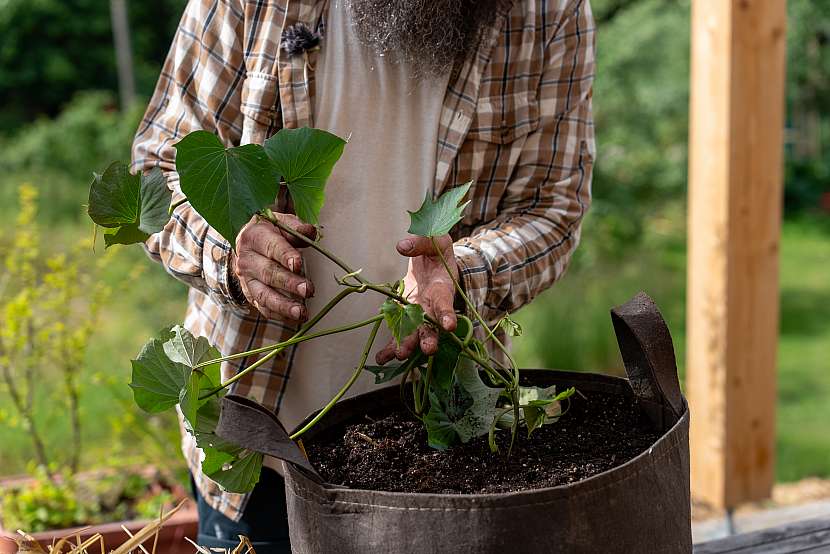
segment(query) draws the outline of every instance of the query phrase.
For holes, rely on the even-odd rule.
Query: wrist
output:
[[[240,305],[244,304],[248,301],[245,296],[235,269],[236,265],[236,259],[237,257],[235,251],[231,255],[231,261],[228,265],[228,290],[233,301]]]

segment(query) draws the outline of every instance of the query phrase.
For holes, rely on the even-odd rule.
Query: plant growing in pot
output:
[[[614,312],[614,324],[632,383],[608,377],[545,371],[520,371],[496,330],[519,336],[521,329],[507,314],[492,326],[482,318],[450,271],[435,241],[460,221],[470,183],[458,186],[410,213],[410,233],[430,238],[466,308],[453,332],[444,331],[419,305],[408,301],[402,283],[374,283],[326,248],[280,222],[267,207],[285,185],[301,220],[317,225],[327,178],[347,142],[324,131],[305,128],[281,130],[263,144],[226,149],[216,136],[204,131],[193,132],[177,144],[176,166],[186,201],[231,243],[251,217],[262,217],[322,254],[341,270],[340,292],[288,340],[254,350],[224,354],[178,325],[149,340],[133,363],[132,387],[137,405],[153,413],[179,406],[186,427],[204,451],[203,472],[228,490],[250,491],[257,481],[265,453],[285,460],[292,546],[298,552],[351,552],[500,551],[506,547],[529,552],[652,549],[674,552],[690,549],[687,434],[688,412],[678,386],[670,335],[652,302],[644,294]],[[234,383],[293,344],[369,326],[365,348],[351,377],[331,400],[289,435],[269,410],[227,392]],[[166,224],[171,197],[159,170],[135,177],[117,162],[92,181],[88,215],[105,230],[106,245],[141,242]],[[439,332],[439,352],[429,357],[419,352],[395,366],[369,366],[366,361],[379,329],[385,322],[398,342],[424,324]],[[356,293],[382,297],[377,316],[348,325],[319,331],[316,326],[340,301]],[[373,373],[377,384],[397,383],[349,400],[339,402],[363,370]],[[220,362],[259,355],[258,360],[222,382]],[[568,411],[564,416],[560,404],[567,399]]]

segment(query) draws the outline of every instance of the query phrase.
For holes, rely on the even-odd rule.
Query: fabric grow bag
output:
[[[626,304],[611,311],[612,320],[629,379],[586,373],[528,369],[524,374],[530,383],[540,386],[555,385],[636,397],[641,407],[662,435],[649,449],[622,465],[571,485],[502,494],[428,494],[356,490],[325,484],[282,430],[262,431],[275,426],[276,417],[237,397],[226,397],[219,433],[243,445],[284,459],[291,544],[293,552],[305,554],[332,553],[352,554],[387,553],[627,553],[691,553],[688,432],[689,411],[679,387],[673,347],[667,327],[652,300],[642,292]],[[400,404],[398,386],[391,386],[340,402],[305,437],[306,442],[327,428],[344,423],[368,412]]]

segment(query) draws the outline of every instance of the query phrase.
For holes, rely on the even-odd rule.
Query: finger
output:
[[[418,345],[419,339],[418,333],[416,332],[410,335],[403,340],[395,351],[395,357],[401,361],[406,360],[415,350]]]
[[[247,250],[252,250],[263,256],[279,263],[294,273],[299,273],[302,266],[302,258],[298,250],[290,245],[277,228],[268,223],[260,223],[240,234],[236,250],[241,253]]]
[[[277,213],[275,215],[278,221],[310,239],[315,240],[317,236],[317,231],[315,226],[304,222],[297,216],[293,214]],[[308,243],[284,231],[280,230],[280,232],[293,247],[307,247]]]
[[[431,239],[428,237],[410,236],[398,242],[396,247],[398,252],[402,255],[409,257],[426,256],[433,256],[437,255]],[[435,239],[442,252],[449,248],[452,243],[452,238],[448,235],[443,235]]]
[[[434,292],[431,298],[431,307],[432,315],[445,331],[451,332],[455,330],[457,326],[457,317],[454,308],[454,289],[451,287],[436,287],[432,287]]]
[[[419,327],[419,332],[420,346],[421,350],[425,355],[430,356],[436,354],[438,350],[438,339],[439,339],[437,331],[433,328],[427,325],[423,325]]]
[[[307,310],[302,304],[294,300],[283,295],[259,281],[251,279],[246,282],[250,295],[249,301],[266,317],[270,319],[280,319],[299,322],[307,320]]]
[[[311,281],[303,277],[289,271],[272,260],[260,255],[254,251],[244,251],[238,257],[236,264],[239,272],[248,277],[256,280],[275,289],[289,292],[303,298],[311,298],[315,292]]]
[[[377,364],[384,365],[390,361],[395,358],[396,344],[394,339],[388,342],[386,346],[377,353],[375,359]]]

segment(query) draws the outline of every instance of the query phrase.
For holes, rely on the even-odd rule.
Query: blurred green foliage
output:
[[[97,524],[114,521],[158,518],[162,506],[169,508],[184,497],[184,490],[170,475],[150,470],[140,470],[134,467],[111,467],[103,472],[94,472],[77,475],[64,470],[50,477],[44,466],[32,466],[28,468],[32,477],[4,488],[0,497],[0,522],[7,529],[21,529],[27,532],[36,532]]]
[[[54,116],[79,91],[93,89],[115,90],[117,86],[117,73],[108,1],[100,0],[1,0],[0,5],[0,124],[0,131],[11,129],[40,115]],[[140,94],[149,96],[187,0],[155,0],[151,2],[129,2],[129,17],[137,87]]]

